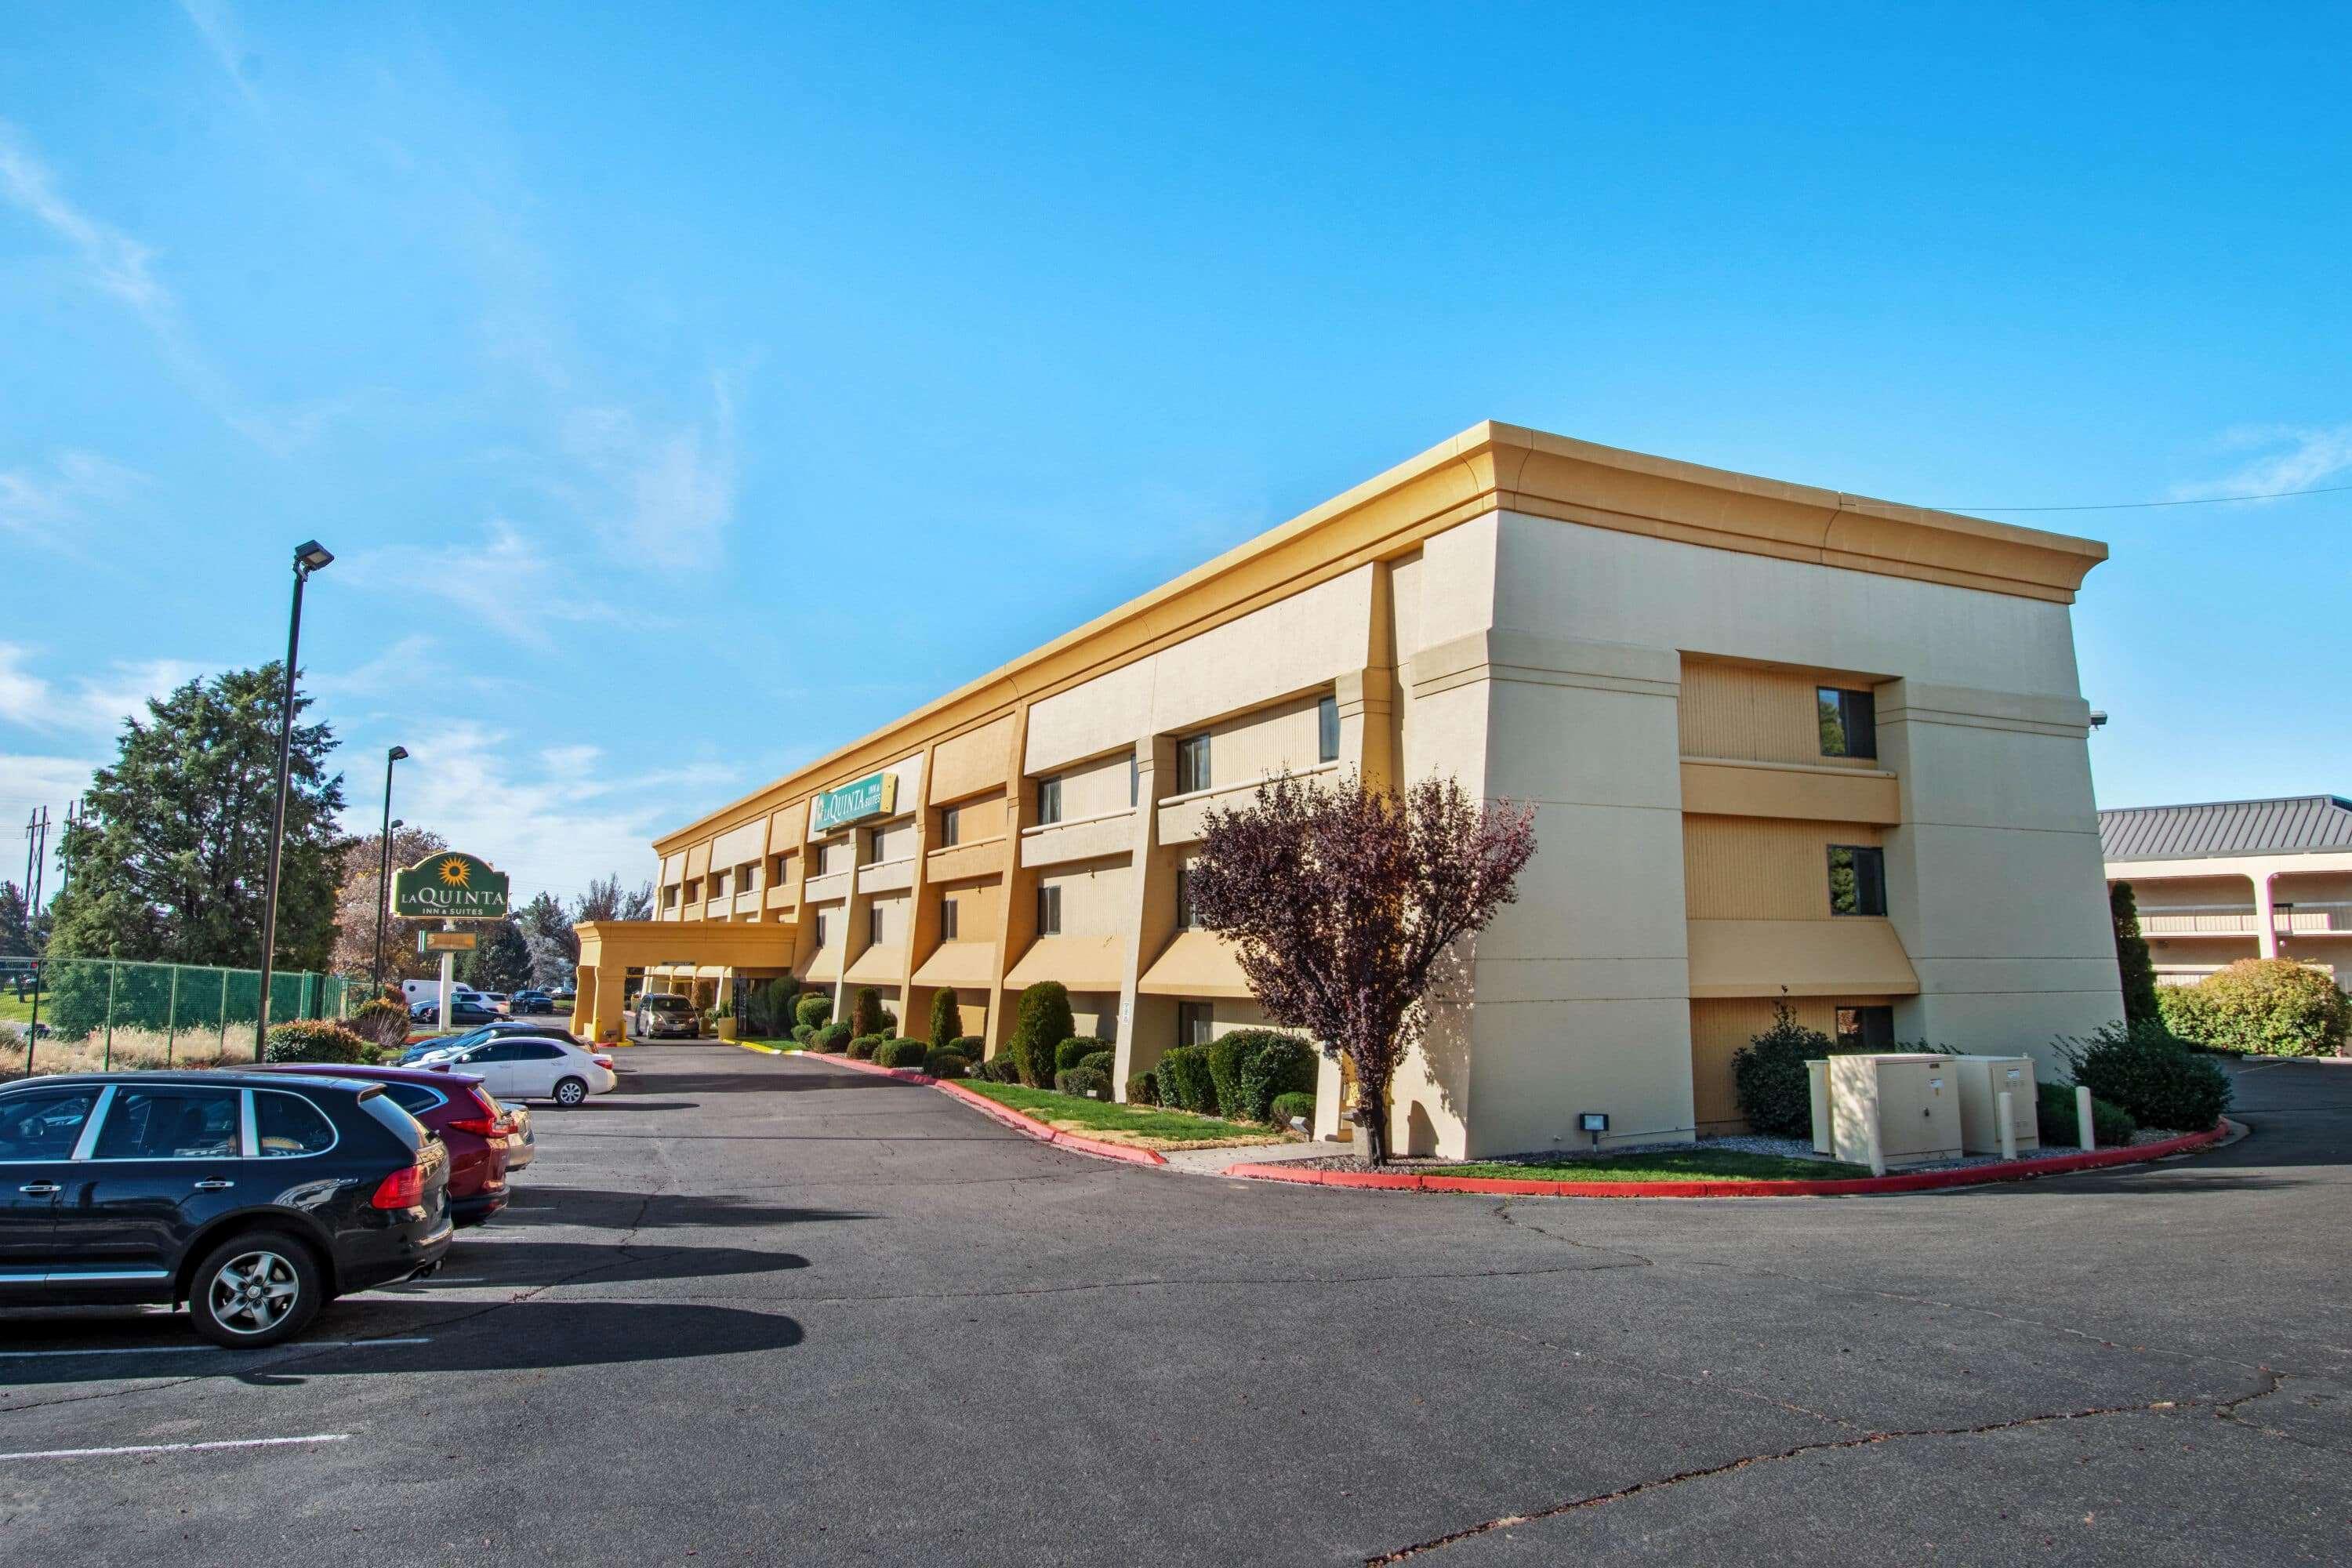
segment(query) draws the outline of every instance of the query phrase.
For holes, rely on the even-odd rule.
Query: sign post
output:
[[[420,952],[438,951],[441,954],[436,1026],[446,1031],[452,1027],[455,954],[476,947],[475,933],[457,931],[456,921],[505,919],[509,909],[509,879],[478,858],[461,851],[439,851],[394,874],[393,881],[394,913],[402,918],[442,919],[442,931],[419,932]]]

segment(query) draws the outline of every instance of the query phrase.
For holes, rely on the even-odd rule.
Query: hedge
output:
[[[974,1063],[982,1061],[986,1056],[985,1041],[982,1037],[966,1036],[958,1037],[950,1043],[949,1048],[965,1057],[968,1062]]]
[[[2159,988],[2157,1000],[2164,1026],[2176,1037],[2224,1051],[2294,1057],[2343,1055],[2352,1023],[2352,1003],[2326,973],[2306,964],[2282,959],[2242,959],[2192,985]]]
[[[393,1050],[402,1047],[413,1024],[405,1005],[379,996],[362,1004],[345,1022],[352,1031],[383,1049]]]
[[[1145,1069],[1130,1076],[1127,1084],[1126,1100],[1130,1104],[1159,1105],[1160,1100],[1157,1073],[1152,1069]]]
[[[813,1048],[820,1053],[839,1054],[846,1050],[852,1038],[850,1027],[846,1021],[835,1020],[824,1025],[816,1030],[809,1042]]]
[[[382,1054],[374,1044],[341,1024],[320,1020],[293,1020],[270,1026],[266,1037],[264,1060],[271,1062],[316,1062],[352,1065],[374,1064]]]
[[[1080,1058],[1076,1065],[1083,1068],[1091,1068],[1104,1073],[1106,1077],[1114,1077],[1116,1066],[1116,1051],[1107,1047],[1090,1053]]]
[[[1093,1068],[1078,1067],[1056,1071],[1055,1087],[1060,1093],[1097,1100],[1108,1100],[1112,1082],[1107,1074]]]
[[[1006,1053],[986,1061],[981,1067],[980,1075],[988,1081],[1013,1084],[1021,1082],[1019,1065]]]
[[[868,1060],[873,1058],[879,1047],[891,1038],[887,1036],[877,1032],[854,1037],[849,1043],[848,1054],[853,1059]]]
[[[921,1069],[930,1048],[924,1041],[903,1037],[885,1040],[874,1051],[874,1060],[882,1067],[893,1068],[908,1068]]]
[[[928,1049],[921,1064],[922,1070],[933,1077],[940,1079],[960,1079],[968,1077],[970,1058],[959,1051],[940,1047],[932,1047]]]
[[[1076,1034],[1066,988],[1058,982],[1046,981],[1031,984],[1022,993],[1015,1025],[1005,1053],[1017,1064],[1022,1083],[1036,1088],[1051,1088],[1057,1067],[1055,1059],[1056,1045]]]
[[[790,1037],[799,1044],[805,1046],[810,1043],[816,1032],[811,1026],[803,1023],[794,1025],[790,1033]]]
[[[2045,1082],[2038,1085],[2038,1110],[2041,1142],[2045,1145],[2056,1143],[2074,1144],[2080,1136],[2074,1089],[2072,1086]],[[2094,1138],[2100,1148],[2128,1145],[2137,1129],[2130,1115],[2116,1105],[2093,1096]]]
[[[1166,1051],[1157,1067],[1160,1103],[1183,1110],[1215,1116],[1218,1103],[1204,1047],[1176,1047]]]
[[[2084,1039],[2061,1038],[2054,1043],[2072,1067],[2074,1082],[2125,1110],[2140,1125],[2185,1131],[2202,1131],[2213,1127],[2231,1101],[2232,1090],[2227,1073],[2211,1058],[2198,1056],[2158,1024],[2122,1025],[2109,1024]]]
[[[1287,1091],[1276,1095],[1271,1103],[1271,1119],[1276,1126],[1288,1127],[1297,1121],[1311,1128],[1314,1121],[1316,1097],[1312,1092]]]
[[[1204,1058],[1219,1110],[1211,1113],[1238,1119],[1242,1114],[1241,1068],[1243,1055],[1251,1048],[1251,1036],[1257,1031],[1235,1031],[1213,1039],[1205,1047]]]
[[[1092,1037],[1074,1037],[1060,1041],[1055,1049],[1054,1060],[1056,1071],[1081,1066],[1087,1058],[1108,1049],[1108,1043]]]
[[[950,1047],[962,1036],[962,1024],[960,1006],[954,990],[943,988],[935,993],[930,1010],[929,1041],[936,1047]]]
[[[831,1018],[833,1004],[830,996],[821,992],[813,992],[801,996],[794,1007],[794,1017],[799,1024],[808,1026],[813,1031],[822,1028]]]
[[[1317,1079],[1316,1052],[1308,1043],[1295,1036],[1271,1030],[1242,1030],[1224,1037],[1244,1039],[1236,1100],[1228,1105],[1226,1115],[1276,1125],[1285,1124],[1274,1109],[1277,1097],[1296,1092],[1312,1097]]]

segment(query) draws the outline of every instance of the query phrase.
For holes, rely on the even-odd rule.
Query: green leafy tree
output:
[[[2140,929],[2134,890],[2129,881],[2117,881],[2110,887],[2110,900],[2126,1020],[2135,1024],[2159,1019],[2158,989],[2149,949]]]
[[[114,763],[99,770],[86,798],[92,814],[67,830],[64,847],[73,868],[72,883],[55,907],[54,947],[67,954],[252,967],[258,960],[276,773],[280,667],[274,664],[192,681],[149,703],[146,718],[127,720]],[[341,778],[326,768],[334,742],[329,724],[302,722],[310,700],[297,696],[274,960],[280,968],[324,970],[331,960],[344,840],[335,823],[344,805]]]
[[[530,984],[547,987],[572,978],[576,973],[579,948],[572,920],[562,900],[542,890],[516,911],[515,920],[530,950]]]
[[[19,955],[37,954],[39,950],[37,936],[44,933],[28,919],[25,891],[13,882],[0,882],[0,954]],[[47,923],[45,918],[38,925],[44,929]]]
[[[532,976],[532,954],[530,946],[519,923],[510,918],[495,921],[470,921],[478,933],[477,949],[464,956],[461,976],[477,989],[511,993],[528,986]]]

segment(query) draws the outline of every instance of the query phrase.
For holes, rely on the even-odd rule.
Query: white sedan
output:
[[[414,1065],[442,1070],[459,1070],[482,1077],[484,1089],[499,1100],[550,1099],[567,1108],[578,1106],[592,1095],[609,1092],[618,1084],[610,1056],[590,1050],[571,1040],[542,1036],[509,1036],[492,1039],[443,1054],[436,1053]]]

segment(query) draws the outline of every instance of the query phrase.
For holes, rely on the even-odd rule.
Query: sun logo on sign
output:
[[[446,887],[455,889],[466,889],[469,883],[470,867],[462,858],[451,857],[441,862],[437,869],[441,883]]]

